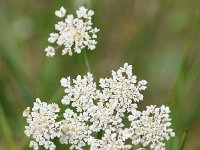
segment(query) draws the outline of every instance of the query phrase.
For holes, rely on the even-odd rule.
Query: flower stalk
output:
[[[90,64],[88,58],[87,53],[85,48],[84,51],[84,58],[85,62],[88,72],[91,72]]]

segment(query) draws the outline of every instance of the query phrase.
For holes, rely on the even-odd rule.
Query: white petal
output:
[[[61,7],[60,10],[55,11],[55,15],[60,18],[64,17],[66,13],[66,9],[63,7]]]

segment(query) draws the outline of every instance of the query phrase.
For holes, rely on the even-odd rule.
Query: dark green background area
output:
[[[87,6],[95,11],[94,21],[94,25],[99,28],[97,49],[87,52],[92,72],[97,82],[100,77],[109,77],[111,74],[111,70],[116,70],[126,62],[133,65],[134,74],[138,75],[138,80],[144,79],[148,81],[148,87],[144,94],[144,101],[139,104],[142,111],[146,105],[153,104],[159,106],[163,104],[170,106],[173,126],[176,136],[167,143],[169,150],[174,150],[178,149],[181,137],[184,131],[188,131],[185,150],[200,150],[200,145],[199,141],[200,135],[200,47],[200,0],[141,0],[90,0]],[[69,56],[67,55],[61,56],[61,51],[58,51],[53,59],[46,57],[44,50],[48,45],[47,39],[50,33],[55,31],[54,24],[58,21],[53,12],[63,5],[69,14],[75,14],[75,10],[82,5],[80,0],[0,0],[0,149],[21,150],[28,149],[29,139],[23,134],[25,121],[22,117],[22,112],[27,106],[31,106],[37,96],[47,102],[59,102],[64,93],[60,85],[60,78],[70,76],[75,77],[79,74],[84,75],[87,71],[84,59],[84,54]]]

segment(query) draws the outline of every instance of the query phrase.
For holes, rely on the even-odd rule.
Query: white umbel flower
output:
[[[138,84],[136,84],[137,80],[135,75],[133,75],[132,70],[132,66],[127,63],[125,63],[123,67],[116,71],[112,71],[112,78],[110,78],[100,79],[100,86],[102,89],[102,95],[106,95],[107,99],[106,101],[109,101],[110,105],[114,105],[113,101],[117,102],[116,108],[118,112],[122,112],[122,113],[126,111],[130,112],[132,110],[130,109],[135,109],[134,103],[138,102],[143,100],[143,95],[139,92],[146,89],[146,87],[147,81],[143,80],[138,82]]]
[[[63,144],[71,144],[70,149],[82,150],[82,146],[83,148],[86,144],[86,138],[87,140],[89,136],[92,132],[89,129],[88,125],[86,124],[85,117],[81,115],[78,116],[76,112],[75,114],[72,110],[68,109],[66,109],[64,115],[64,119],[61,124],[62,134],[60,138],[60,142]]]
[[[90,150],[127,150],[131,149],[132,146],[129,144],[125,143],[126,138],[123,133],[126,129],[122,130],[120,130],[116,132],[113,132],[109,130],[106,130],[104,135],[103,135],[102,139],[95,139],[91,137],[89,138],[88,143],[91,147],[90,146]]]
[[[96,47],[97,42],[96,40],[97,36],[96,33],[99,32],[99,29],[95,28],[92,27],[93,23],[92,22],[92,16],[94,15],[94,11],[86,9],[85,7],[80,7],[76,12],[77,17],[70,15],[65,16],[66,12],[66,11],[63,6],[62,8],[61,6],[60,10],[55,11],[56,16],[60,18],[64,18],[63,20],[58,22],[55,26],[56,33],[50,33],[50,38],[49,36],[48,41],[51,43],[56,43],[58,48],[62,48],[62,55],[68,54],[67,53],[71,56],[74,52],[79,54],[82,50],[86,48],[90,50],[94,50]],[[54,56],[49,53],[46,55],[48,56]],[[48,50],[44,51],[48,52]]]
[[[97,83],[93,82],[93,75],[89,73],[87,75],[83,76],[83,79],[79,74],[75,80],[74,78],[72,84],[69,76],[67,79],[63,78],[61,80],[61,84],[64,88],[65,86],[65,91],[66,95],[63,97],[62,102],[65,105],[67,105],[71,103],[73,107],[76,107],[77,111],[80,112],[81,112],[88,109],[93,106],[93,102],[96,98],[97,100],[96,89],[96,84]]]
[[[54,142],[50,141],[56,137],[60,137],[60,132],[59,130],[60,126],[60,122],[56,122],[56,120],[58,116],[56,113],[58,113],[60,110],[57,104],[48,104],[44,102],[41,102],[39,98],[37,98],[35,102],[31,112],[29,113],[28,114],[30,108],[27,108],[24,112],[24,117],[26,117],[26,120],[28,124],[29,125],[25,126],[25,133],[27,136],[31,136],[33,139],[30,143],[30,145],[29,146],[34,148],[36,150],[39,148],[39,145],[43,145],[46,149],[54,150],[55,148]]]
[[[47,149],[55,150],[55,146],[51,139],[58,138],[61,144],[65,144],[70,146],[70,149],[82,150],[87,147],[91,150],[130,150],[135,145],[142,150],[145,146],[155,150],[165,150],[165,145],[164,141],[169,139],[175,135],[171,127],[171,119],[169,115],[170,111],[168,107],[164,106],[158,107],[152,105],[148,106],[146,110],[142,111],[138,110],[138,106],[137,103],[143,100],[143,96],[140,92],[146,89],[147,81],[143,80],[137,82],[137,78],[132,71],[132,66],[126,63],[116,71],[112,71],[112,77],[108,78],[101,78],[98,86],[94,81],[93,76],[90,72],[83,76],[79,75],[74,79],[67,77],[60,80],[61,85],[64,89],[65,94],[61,101],[64,106],[64,112],[62,118],[59,122],[56,121],[58,116],[57,114],[60,110],[56,104],[48,104],[37,99],[31,111],[29,107],[24,111],[23,116],[27,118],[28,127],[26,126],[25,134],[28,136],[32,136],[33,140],[31,141],[29,146],[37,150],[41,144]],[[83,7],[78,14],[79,17],[87,17],[87,11]],[[52,41],[57,38],[55,34],[52,34]]]
[[[146,107],[148,108],[142,112],[140,118],[139,116],[139,120],[136,120],[132,121],[131,125],[135,135],[134,138],[138,139],[138,142],[142,144],[145,147],[149,145],[150,145],[151,149],[160,150],[165,150],[165,144],[162,142],[165,140],[169,140],[170,138],[175,136],[175,134],[171,128],[170,129],[171,123],[171,119],[169,115],[170,112],[169,107],[167,107],[163,105],[162,106],[157,108],[156,106],[151,105]]]

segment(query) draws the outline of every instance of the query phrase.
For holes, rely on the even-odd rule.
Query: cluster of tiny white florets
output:
[[[61,145],[62,144],[71,144],[70,149],[80,149],[86,145],[87,140],[91,133],[91,132],[89,129],[89,127],[86,122],[88,121],[88,119],[87,115],[83,114],[79,114],[79,115],[71,110],[70,109],[66,109],[64,114],[64,118],[62,122],[61,128],[63,133],[60,138]]]
[[[129,137],[127,135],[127,129],[121,130],[121,129],[117,131],[117,134],[116,131],[111,131],[110,129],[106,129],[104,134],[102,138],[103,139],[99,139],[91,138],[89,139],[88,143],[91,147],[89,148],[92,150],[107,150],[105,149],[112,150],[127,150],[131,149],[132,146],[130,144],[126,144],[125,142]]]
[[[92,27],[93,23],[92,22],[92,16],[94,15],[94,11],[86,9],[86,8],[82,6],[76,12],[77,17],[76,17],[72,15],[71,14],[66,16],[66,9],[63,7],[60,8],[60,10],[55,11],[55,15],[58,17],[63,19],[63,21],[59,21],[55,26],[56,33],[50,33],[50,37],[48,39],[49,42],[53,44],[54,43],[58,44],[57,49],[58,47],[62,48],[62,55],[68,54],[72,56],[73,52],[77,53],[81,53],[81,51],[85,48],[89,49],[90,50],[94,50],[96,47],[97,42],[96,40],[97,36],[96,34],[99,30],[99,29],[95,27],[95,28]],[[55,48],[51,46],[49,46],[45,49],[46,55],[47,56],[52,58],[55,54]]]
[[[75,106],[77,110],[77,112],[81,112],[87,110],[89,107],[90,109],[93,104],[93,100],[96,99],[97,99],[96,86],[96,85],[93,81],[93,75],[89,73],[87,75],[82,78],[81,77],[79,74],[76,79],[73,79],[73,85],[71,85],[71,81],[69,76],[67,79],[63,78],[61,80],[61,86],[65,87],[65,90],[66,96],[63,97],[62,102],[65,105],[71,104],[74,108]]]
[[[125,63],[123,67],[120,68],[117,72],[113,71],[112,72],[112,78],[104,78],[106,79],[101,78],[100,81],[100,86],[102,89],[102,93],[101,93],[104,100],[109,107],[114,107],[118,113],[123,113],[126,111],[130,112],[133,109],[135,109],[135,102],[138,102],[143,100],[143,95],[139,92],[146,89],[146,87],[147,81],[143,80],[139,81],[137,85],[136,84],[137,80],[136,76],[132,74],[132,66]]]
[[[174,137],[176,135],[170,127],[171,125],[171,119],[169,115],[170,112],[169,107],[167,107],[163,105],[159,108],[155,107],[157,106],[149,105],[151,106],[147,106],[147,109],[141,112],[137,113],[138,114],[136,117],[134,112],[132,115],[129,115],[129,121],[131,121],[131,125],[130,129],[133,131],[134,131],[132,138],[133,144],[137,144],[140,143],[145,147],[149,145],[150,145],[151,149],[159,150],[161,149],[165,149],[165,145],[163,142],[165,139],[169,141],[170,137]]]
[[[112,78],[101,78],[99,81],[99,86],[94,82],[93,75],[89,73],[82,77],[79,74],[76,79],[64,78],[61,79],[61,86],[65,88],[65,95],[61,101],[65,108],[62,118],[58,123],[56,120],[57,116],[55,113],[60,111],[57,105],[53,104],[48,105],[37,100],[32,110],[31,114],[27,113],[27,109],[24,113],[27,118],[28,125],[25,132],[28,136],[32,135],[34,141],[30,143],[37,149],[39,145],[44,145],[45,148],[54,149],[54,145],[50,140],[54,138],[59,138],[61,144],[69,144],[71,149],[81,150],[85,147],[90,147],[91,150],[126,150],[130,149],[135,145],[141,145],[144,147],[149,147],[156,150],[165,150],[165,145],[164,140],[167,140],[175,135],[172,129],[170,128],[171,124],[171,120],[169,115],[170,111],[168,107],[163,106],[159,107],[153,106],[147,106],[147,109],[143,111],[138,110],[137,102],[143,100],[143,96],[140,92],[146,89],[147,81],[143,80],[137,82],[136,76],[132,72],[132,66],[126,63],[117,71],[112,71]]]
[[[28,137],[31,136],[32,136],[33,140],[30,142],[29,146],[34,148],[34,150],[40,149],[39,148],[39,146],[42,145],[47,149],[53,150],[56,148],[54,144],[51,140],[55,138],[56,137],[60,137],[61,134],[60,129],[61,122],[57,122],[56,120],[58,116],[56,113],[58,113],[60,110],[57,104],[48,104],[44,102],[41,102],[39,98],[37,98],[35,102],[31,112],[30,111],[30,107],[27,107],[23,113],[23,117],[26,117],[26,120],[28,124],[28,126],[25,126],[25,133]]]

